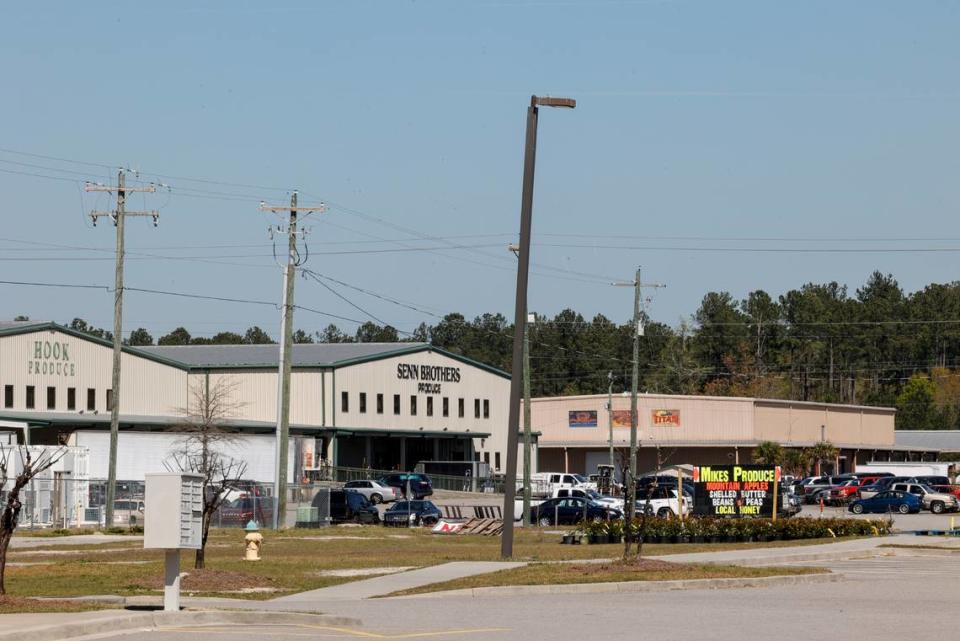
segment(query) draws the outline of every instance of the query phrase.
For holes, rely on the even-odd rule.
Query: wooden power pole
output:
[[[117,203],[115,211],[92,211],[90,217],[95,227],[98,218],[110,216],[116,228],[115,293],[114,308],[112,382],[110,408],[111,414],[110,439],[105,514],[105,527],[113,526],[113,517],[116,488],[116,468],[118,441],[120,402],[122,339],[122,314],[124,282],[125,230],[125,219],[130,216],[141,217],[152,217],[155,227],[159,218],[159,211],[125,211],[126,194],[134,192],[155,192],[155,187],[151,185],[144,187],[126,187],[125,182],[125,170],[118,171],[117,187],[87,183],[84,189],[88,192],[117,192]]]
[[[308,207],[298,207],[297,192],[291,195],[290,207],[261,205],[261,211],[277,213],[288,212],[289,217],[286,232],[288,239],[287,261],[284,267],[284,286],[283,303],[281,309],[281,332],[278,375],[277,414],[274,492],[275,500],[272,525],[274,529],[282,529],[285,525],[289,431],[290,397],[290,379],[292,359],[292,347],[294,296],[294,286],[296,269],[303,263],[296,246],[298,216],[300,212],[309,213],[326,211],[326,206]]]

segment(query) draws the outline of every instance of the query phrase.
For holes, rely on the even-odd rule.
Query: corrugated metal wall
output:
[[[47,386],[56,388],[56,411],[67,411],[68,388],[76,388],[76,411],[87,411],[87,389],[94,389],[96,393],[96,412],[107,413],[106,391],[112,387],[112,348],[88,340],[84,340],[56,331],[41,331],[0,338],[0,391],[3,385],[14,385],[14,410],[26,410],[26,385],[35,386],[35,410],[47,411]],[[121,413],[153,416],[173,413],[186,403],[186,371],[124,352],[122,356]]]

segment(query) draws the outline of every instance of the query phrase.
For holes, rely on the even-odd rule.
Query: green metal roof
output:
[[[279,346],[268,345],[209,345],[122,347],[123,352],[186,371],[201,371],[215,369],[276,369],[279,363]],[[428,343],[322,343],[318,344],[294,344],[292,348],[294,369],[314,368],[335,369],[419,352],[433,352],[509,380],[510,374],[491,366],[434,346]],[[43,331],[55,331],[111,348],[113,342],[48,321],[0,322],[0,337]]]

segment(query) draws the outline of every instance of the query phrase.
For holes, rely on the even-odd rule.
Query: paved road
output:
[[[872,641],[949,638],[955,633],[956,578],[960,573],[960,553],[928,553],[906,556],[893,556],[832,562],[845,579],[840,582],[790,586],[636,594],[550,595],[498,597],[447,597],[440,599],[383,599],[372,601],[330,603],[327,612],[363,618],[363,628],[309,628],[290,626],[188,628],[112,636],[121,641],[208,641],[219,638],[252,641],[264,639],[290,641],[308,638],[339,639],[431,639],[437,641],[527,641],[545,639],[558,641],[624,637],[621,621],[627,612],[635,627],[626,638],[713,641],[766,641],[799,635],[806,639],[868,638]]]

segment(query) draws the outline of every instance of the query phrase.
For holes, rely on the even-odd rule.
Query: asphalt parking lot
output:
[[[844,577],[839,582],[742,588],[644,593],[609,593],[474,597],[398,598],[359,602],[330,603],[326,612],[362,618],[363,627],[285,626],[223,626],[174,628],[108,637],[117,640],[196,641],[220,638],[250,641],[259,639],[296,640],[307,638],[340,639],[397,639],[529,641],[535,639],[563,641],[621,637],[664,640],[743,641],[796,638],[812,639],[867,638],[876,641],[912,639],[944,639],[955,634],[956,578],[960,573],[960,551],[925,551],[891,550],[878,557],[830,562],[830,566]]]

